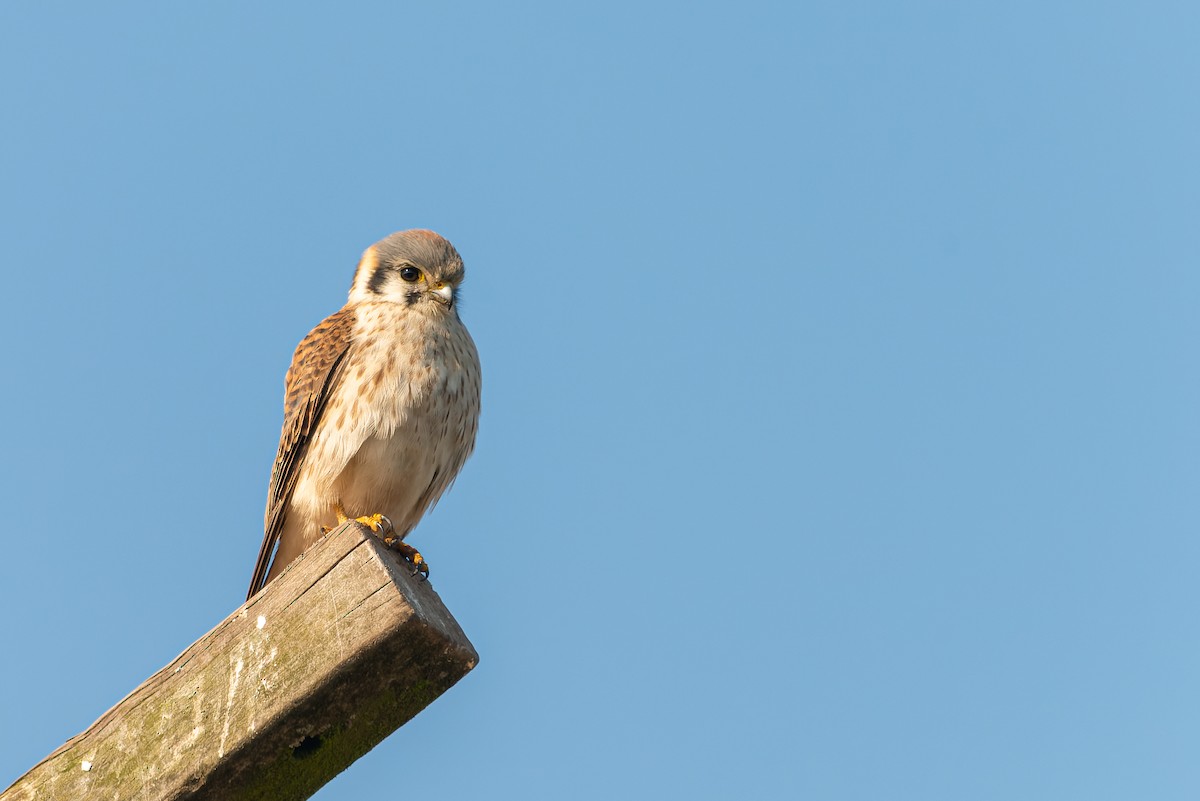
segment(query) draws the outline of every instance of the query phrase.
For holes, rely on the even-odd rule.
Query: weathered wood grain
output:
[[[305,799],[430,703],[476,665],[478,655],[430,585],[410,576],[407,564],[356,523],[347,523],[328,535],[262,591],[126,697],[82,733],[68,741],[0,795],[0,801],[76,801],[80,799],[228,799]]]

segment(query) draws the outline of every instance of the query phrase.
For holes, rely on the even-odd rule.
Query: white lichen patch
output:
[[[266,617],[260,614],[257,619],[257,628],[261,630],[266,624]]]
[[[239,657],[236,662],[230,684],[224,716],[224,723],[218,749],[218,754],[219,758],[223,758],[225,751],[225,744],[229,733],[234,699],[236,695],[242,671],[244,667],[244,663],[243,659]]]

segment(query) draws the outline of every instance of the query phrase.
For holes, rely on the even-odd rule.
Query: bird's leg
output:
[[[413,565],[412,575],[420,575],[427,580],[429,573],[429,569],[426,561],[416,548],[403,542],[397,534],[389,519],[383,516],[383,520],[387,523],[386,532],[380,534],[380,538],[386,546],[398,551],[408,561]]]
[[[387,535],[395,531],[390,520],[383,514],[377,513],[372,515],[353,518],[356,522],[363,524],[386,540]],[[337,519],[337,525],[343,524],[351,519],[345,511],[339,500],[335,505],[335,512]],[[333,527],[323,527],[327,534]]]
[[[401,555],[413,565],[413,570],[411,575],[415,576],[419,574],[425,579],[428,579],[429,573],[428,563],[426,561],[416,548],[401,541],[397,541],[393,547],[400,552]]]
[[[342,525],[349,520],[340,502],[341,501],[335,501],[335,511],[337,522],[335,526],[321,526],[323,533],[328,534],[338,525]]]
[[[413,565],[412,575],[420,574],[427,580],[429,573],[428,563],[420,553],[412,546],[405,544],[397,534],[392,523],[388,517],[380,513],[354,518],[355,521],[362,524],[378,535],[385,546],[399,551],[402,556]],[[350,519],[339,501],[334,504],[339,526]]]

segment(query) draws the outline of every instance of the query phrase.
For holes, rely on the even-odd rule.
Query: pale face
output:
[[[457,293],[464,276],[463,261],[447,241],[432,232],[417,230],[395,234],[374,245],[365,252],[359,264],[349,298],[351,303],[384,302],[396,303],[424,312],[450,311],[454,308]]]

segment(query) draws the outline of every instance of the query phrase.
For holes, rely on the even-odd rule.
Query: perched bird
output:
[[[355,516],[400,550],[426,576],[429,570],[419,552],[401,542],[450,485],[473,450],[480,408],[481,372],[476,348],[458,313],[457,295],[465,274],[461,257],[448,241],[429,230],[411,230],[393,234],[367,249],[358,264],[346,306],[323,321],[299,343],[285,379],[285,418],[269,488],[265,519],[265,534],[247,596],[251,597],[333,526]]]

